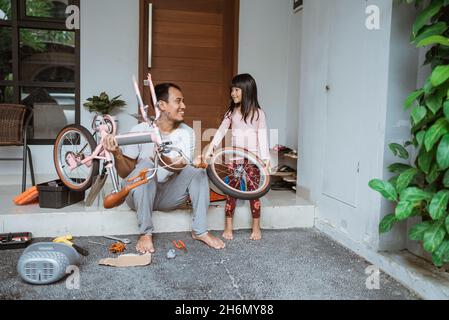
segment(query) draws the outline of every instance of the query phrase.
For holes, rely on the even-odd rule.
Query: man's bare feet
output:
[[[220,239],[212,235],[208,232],[207,233],[201,236],[198,236],[193,233],[192,234],[192,238],[196,240],[204,242],[204,243],[213,248],[217,250],[224,249],[225,247],[225,243]]]
[[[226,240],[233,240],[233,218],[226,217],[225,224],[225,229],[222,235]]]
[[[136,247],[137,251],[142,254],[153,253],[155,252],[155,249],[153,244],[153,240],[151,235],[141,235],[138,240]]]

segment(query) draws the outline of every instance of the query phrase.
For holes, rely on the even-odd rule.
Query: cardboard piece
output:
[[[122,268],[125,267],[131,267],[146,266],[150,264],[151,264],[152,259],[152,255],[150,254],[141,255],[131,254],[124,254],[126,255],[121,255],[116,258],[109,258],[103,259],[99,261],[99,265],[102,265]]]

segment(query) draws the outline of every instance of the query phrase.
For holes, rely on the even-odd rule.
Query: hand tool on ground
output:
[[[182,250],[186,253],[187,253],[187,249],[183,241],[182,240],[178,240],[178,241],[173,240],[172,242],[175,247],[180,250]]]
[[[126,251],[126,244],[125,244],[121,242],[117,242],[113,244],[109,247],[109,252],[114,253],[122,253],[125,249]]]
[[[64,236],[58,237],[53,240],[54,243],[62,243],[68,245],[72,247],[79,253],[84,256],[88,256],[89,254],[89,252],[85,249],[77,245],[76,246],[73,242],[69,241],[73,239],[74,238],[70,235],[68,235]]]
[[[119,241],[125,244],[130,244],[131,242],[132,241],[127,238],[121,238],[110,236],[104,236],[104,238],[105,238],[113,240]]]
[[[103,246],[105,246],[105,244],[103,243],[101,243],[93,241],[88,241],[88,243],[95,244]]]

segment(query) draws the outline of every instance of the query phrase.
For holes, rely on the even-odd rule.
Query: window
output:
[[[0,0],[0,103],[19,103],[27,105],[34,109],[34,113],[29,134],[30,144],[52,144],[58,132],[68,124],[79,123],[80,115],[80,105],[79,74],[80,70],[79,37],[79,30],[67,30],[65,22],[67,17],[65,12],[68,5],[79,5],[79,0]]]

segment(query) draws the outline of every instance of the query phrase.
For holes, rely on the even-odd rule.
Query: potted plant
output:
[[[83,103],[84,107],[88,108],[89,112],[93,112],[104,115],[109,114],[116,108],[121,108],[127,105],[126,104],[125,101],[118,99],[122,96],[120,95],[111,99],[109,97],[104,91],[98,96],[94,96],[86,100],[89,102]]]

